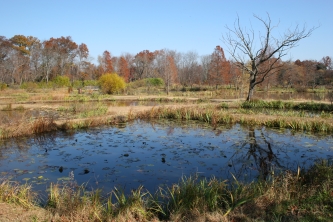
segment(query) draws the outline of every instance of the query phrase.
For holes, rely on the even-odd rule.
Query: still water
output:
[[[45,192],[48,188],[51,182],[62,184],[67,183],[71,179],[69,175],[74,175],[74,180],[79,184],[85,183],[88,190],[100,188],[109,193],[114,187],[121,187],[127,192],[142,185],[150,191],[155,192],[159,186],[171,185],[178,182],[181,177],[196,174],[202,177],[214,177],[232,180],[232,175],[243,181],[251,181],[260,177],[269,179],[272,171],[296,170],[298,166],[305,169],[321,158],[333,160],[333,138],[329,135],[311,135],[296,133],[286,130],[278,130],[262,128],[245,128],[238,125],[218,128],[214,130],[208,125],[196,122],[183,122],[166,120],[155,122],[147,122],[138,120],[115,127],[102,127],[72,132],[55,132],[32,138],[32,137],[13,139],[0,142],[0,176],[24,183],[31,183],[36,191]]]

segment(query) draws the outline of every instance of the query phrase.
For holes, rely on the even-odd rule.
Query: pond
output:
[[[109,192],[115,187],[121,187],[127,192],[142,185],[151,192],[155,192],[158,188],[178,182],[182,176],[189,176],[194,174],[208,178],[214,175],[218,178],[232,180],[233,176],[242,181],[251,181],[260,177],[269,178],[272,171],[279,172],[287,169],[296,170],[298,166],[305,169],[321,158],[333,160],[333,138],[329,135],[310,135],[292,132],[288,130],[267,129],[262,127],[256,128],[246,128],[236,125],[228,127],[222,126],[214,130],[209,125],[192,121],[183,122],[166,120],[155,122],[147,122],[139,120],[114,127],[101,127],[73,132],[57,132],[45,134],[37,137],[29,137],[5,140],[0,142],[0,176],[24,183],[32,183],[34,189],[42,193],[47,190],[51,182],[62,184],[73,182],[73,178],[79,184],[85,183],[87,190],[101,188],[104,192]]]

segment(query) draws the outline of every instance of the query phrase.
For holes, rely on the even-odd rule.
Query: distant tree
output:
[[[216,86],[216,89],[218,85],[222,85],[223,81],[223,74],[225,74],[224,65],[227,60],[225,57],[224,52],[222,47],[218,45],[214,50],[213,54],[211,56],[211,60],[209,65],[208,80],[209,83]]]
[[[143,50],[135,55],[133,62],[133,66],[135,73],[133,73],[134,75],[134,79],[138,80],[144,78],[148,78],[152,77],[153,69],[153,62],[155,58],[155,53],[148,50]]]
[[[55,75],[63,75],[69,72],[74,62],[74,58],[77,56],[77,52],[78,46],[72,39],[70,36],[64,37],[63,36],[59,38],[51,38],[50,40],[46,41],[46,45],[48,49],[48,50],[52,50],[52,53],[57,65],[57,70],[53,70],[55,71]]]
[[[276,74],[280,67],[278,63],[282,57],[286,55],[288,50],[297,46],[299,41],[310,36],[315,29],[314,27],[308,30],[304,27],[300,29],[298,25],[293,29],[285,32],[280,39],[272,36],[272,31],[277,26],[272,26],[270,16],[265,20],[255,15],[253,16],[264,25],[265,31],[256,38],[255,35],[254,30],[247,31],[241,27],[239,17],[237,18],[233,29],[226,27],[229,32],[223,37],[224,41],[228,46],[228,50],[231,56],[236,62],[237,65],[248,72],[250,76],[249,81],[249,89],[246,101],[247,100],[251,100],[255,86],[261,83],[270,75]],[[263,70],[261,67],[270,60],[272,61]],[[250,62],[250,66],[246,65],[249,60]],[[254,42],[258,39],[259,43]]]
[[[11,42],[5,37],[4,36],[0,36],[0,82],[6,83],[10,83],[9,70],[9,62],[11,54],[13,51]]]
[[[328,56],[324,57],[323,57],[321,61],[324,65],[325,65],[326,69],[330,70],[333,69],[332,59]]]
[[[43,75],[41,80],[45,80],[47,83],[51,77],[51,73],[52,69],[56,66],[56,53],[53,49],[53,46],[51,41],[45,41],[41,44],[43,44],[43,49],[41,55]]]
[[[100,66],[103,71],[103,75],[105,73],[112,73],[114,72],[114,68],[112,60],[111,54],[108,50],[104,51],[102,57],[99,57],[99,62]]]
[[[20,52],[24,55],[26,55],[30,54],[30,53],[29,49],[32,44],[32,43],[29,38],[23,35],[16,35],[9,40],[12,42],[13,48]]]
[[[283,66],[280,70],[277,76],[277,80],[279,85],[285,88],[289,88],[297,86],[301,86],[304,82],[304,74],[302,71],[302,67],[301,67],[297,65],[293,62],[287,61],[289,62],[285,62]]]
[[[303,74],[304,82],[305,84],[313,89],[319,85],[320,83],[320,73],[317,68],[318,62],[314,60],[306,60],[302,61],[296,60],[295,65],[296,63],[299,67],[300,65],[300,70]]]
[[[201,77],[199,82],[200,84],[204,83],[208,83],[210,67],[211,62],[212,58],[211,55],[206,55],[201,57],[201,75],[200,75]]]
[[[166,91],[168,95],[170,90],[171,85],[175,83],[177,80],[177,69],[174,58],[176,54],[175,51],[165,49],[157,52],[155,56],[156,63],[156,67],[155,67],[157,74],[157,76],[161,77],[163,79],[166,86]]]
[[[87,64],[87,60],[89,55],[89,50],[86,44],[83,43],[79,45],[77,51],[77,61],[76,66],[77,68],[75,73],[73,73],[75,76],[82,80],[86,79],[88,73],[84,72],[84,68]]]
[[[235,62],[232,61],[228,64],[230,64],[230,79],[231,83],[235,86],[236,90],[241,89],[241,95],[242,93],[243,87],[240,86],[243,85],[243,81],[244,77],[243,73],[235,63]]]
[[[30,77],[31,81],[39,81],[41,80],[43,76],[42,70],[42,56],[43,46],[39,39],[38,38],[29,36],[28,38],[30,38],[31,44],[29,48],[30,54],[29,52],[30,64]]]
[[[164,78],[166,85],[167,96],[168,95],[169,95],[170,88],[172,84],[174,84],[177,80],[177,73],[178,73],[176,65],[174,59],[174,57],[170,55],[168,55],[166,59],[166,66]]]
[[[129,82],[130,74],[130,68],[127,61],[126,60],[124,56],[122,56],[119,58],[118,67],[118,72],[120,76],[124,78],[125,82]]]
[[[266,78],[265,76],[265,81],[263,81],[259,84],[257,84],[263,88],[261,89],[269,90],[269,88],[273,85],[277,85],[277,75],[283,67],[284,63],[280,60],[276,60],[276,57],[275,59],[274,56],[262,63],[260,67],[258,68],[259,72],[264,72],[269,69],[272,64],[276,64],[274,66],[274,70],[272,70],[268,72]],[[268,54],[270,51],[272,50],[268,50]]]
[[[186,86],[191,86],[192,88],[192,85],[199,82],[201,71],[197,68],[201,65],[198,64],[198,55],[195,51],[190,51],[182,55],[178,64],[178,71],[179,81],[181,85]]]

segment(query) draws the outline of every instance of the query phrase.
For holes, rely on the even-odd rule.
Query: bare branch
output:
[[[287,52],[291,49],[297,46],[300,40],[311,36],[314,30],[319,27],[314,27],[307,29],[304,25],[301,30],[298,24],[292,29],[288,29],[279,39],[272,36],[273,29],[277,28],[279,23],[273,27],[269,14],[267,12],[267,18],[266,20],[256,15],[253,16],[264,26],[265,34],[263,35],[259,34],[260,47],[256,48],[254,45],[256,39],[253,29],[247,31],[241,27],[239,16],[237,18],[232,29],[226,26],[228,33],[222,37],[227,46],[227,50],[236,62],[237,66],[246,71],[250,74],[249,92],[247,100],[250,100],[255,86],[261,83],[269,76],[273,75],[282,66],[277,63],[287,54]]]

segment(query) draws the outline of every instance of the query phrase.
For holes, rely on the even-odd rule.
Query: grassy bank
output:
[[[23,136],[57,130],[70,130],[78,128],[87,128],[102,125],[110,125],[120,123],[136,119],[158,119],[165,118],[169,119],[196,120],[210,123],[214,129],[220,124],[236,124],[290,129],[296,131],[328,133],[333,132],[333,116],[332,112],[333,108],[330,104],[312,103],[296,103],[276,101],[266,102],[268,101],[245,102],[241,103],[235,102],[231,104],[225,103],[216,104],[216,103],[190,102],[181,101],[178,105],[162,105],[151,108],[147,106],[142,111],[134,110],[130,107],[122,114],[111,113],[107,106],[104,103],[100,102],[92,106],[86,103],[74,103],[67,107],[59,107],[43,116],[33,118],[24,112],[24,107],[19,106],[22,115],[19,117],[9,118],[8,116],[2,117],[0,125],[0,138],[5,138]],[[16,110],[10,106],[5,106],[6,110],[10,109]]]
[[[241,183],[236,180],[232,181],[219,180],[213,177],[209,179],[199,179],[196,175],[181,178],[178,184],[167,187],[159,188],[156,192],[152,193],[146,190],[141,186],[132,191],[130,195],[125,195],[121,188],[114,188],[107,196],[103,196],[100,190],[87,192],[84,185],[77,185],[73,178],[65,187],[57,184],[51,184],[45,206],[39,205],[39,210],[45,210],[46,218],[51,221],[329,221],[333,216],[333,164],[321,159],[309,169],[305,171],[301,170],[294,172],[287,171],[279,175],[272,175],[268,180],[256,181],[246,184]],[[2,202],[18,205],[28,210],[36,206],[41,202],[37,194],[32,191],[30,185],[20,185],[4,180],[0,184],[0,198]],[[40,221],[36,216],[34,221]],[[26,221],[32,221],[28,217]]]
[[[148,119],[165,118],[187,120],[196,120],[206,122],[211,124],[214,129],[219,124],[236,124],[256,126],[262,126],[278,128],[285,128],[297,131],[316,132],[333,132],[333,123],[329,115],[323,115],[319,118],[313,117],[303,117],[302,111],[284,116],[282,111],[277,115],[268,115],[264,112],[243,112],[239,110],[227,110],[224,105],[222,106],[207,106],[185,107],[161,107],[153,108],[150,110],[139,113],[133,118]]]

